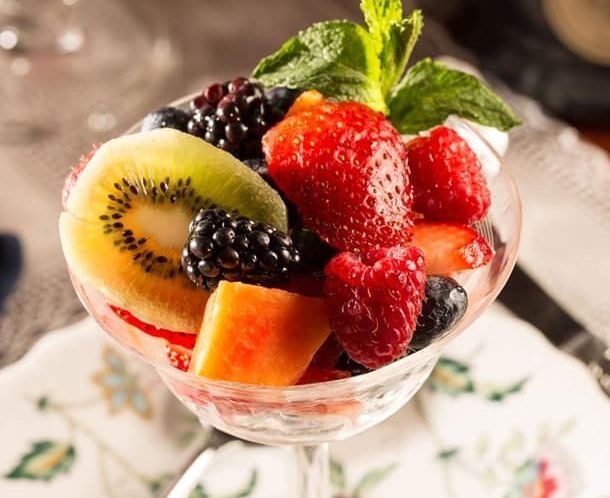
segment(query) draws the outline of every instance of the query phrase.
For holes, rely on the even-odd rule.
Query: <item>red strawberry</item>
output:
[[[299,380],[297,384],[299,385],[324,382],[352,377],[349,372],[335,369],[326,369],[313,366],[310,366]]]
[[[436,222],[418,221],[414,227],[414,243],[424,252],[426,264],[426,273],[433,275],[447,275],[457,271],[475,268],[487,264],[493,257],[494,251],[485,238],[472,228],[466,225]]]
[[[109,305],[113,312],[127,323],[144,332],[149,335],[165,339],[172,345],[181,346],[188,349],[193,349],[197,338],[197,333],[178,332],[160,328],[156,326],[142,321],[126,310],[113,305]]]
[[[66,209],[67,201],[74,186],[78,178],[99,147],[99,145],[93,145],[91,150],[86,154],[82,155],[79,159],[79,161],[72,169],[69,173],[65,180],[64,186],[62,192],[62,205],[64,209]]]
[[[310,366],[313,366],[324,369],[334,369],[343,351],[343,349],[334,334],[331,334],[318,350],[315,354],[311,362]]]
[[[428,136],[417,137],[407,144],[408,157],[414,193],[414,208],[428,219],[469,224],[482,219],[486,216],[491,202],[490,193],[478,159],[467,143],[456,131],[443,126],[432,129]]]
[[[410,240],[412,231],[412,191],[409,181],[409,171],[406,165],[406,151],[399,134],[384,116],[363,104],[352,102],[326,102],[303,110],[279,123],[263,137],[263,146],[270,176],[287,197],[296,204],[306,226],[331,245],[342,250],[364,252],[376,247],[400,245]]]
[[[416,247],[396,247],[389,249],[380,249],[369,252],[364,259],[353,253],[342,253],[331,260],[326,269],[327,278],[325,288],[329,311],[331,327],[344,349],[353,360],[371,369],[383,366],[403,356],[414,332],[424,296],[426,280],[423,253]]]
[[[192,350],[184,348],[180,346],[173,345],[168,343],[166,346],[166,351],[167,357],[171,365],[183,371],[188,371],[192,355]]]

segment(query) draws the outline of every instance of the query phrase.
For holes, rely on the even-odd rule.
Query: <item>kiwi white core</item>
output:
[[[147,204],[141,204],[130,215],[135,223],[129,225],[136,226],[139,233],[146,237],[152,238],[161,246],[169,248],[182,248],[184,242],[188,237],[188,228],[192,215],[180,206],[172,206],[164,205],[163,207]]]

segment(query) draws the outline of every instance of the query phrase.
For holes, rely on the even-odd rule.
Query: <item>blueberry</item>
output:
[[[147,115],[142,124],[141,131],[149,131],[160,128],[171,128],[186,132],[188,123],[190,118],[187,112],[180,109],[172,107],[164,107],[153,112]]]
[[[415,349],[420,349],[435,341],[457,324],[466,311],[468,300],[466,291],[453,278],[442,276],[430,276],[426,282],[425,297],[421,313],[418,319],[418,324],[409,347]]]
[[[244,164],[245,164],[251,169],[260,175],[264,177],[268,176],[268,168],[267,163],[264,158],[256,158],[244,160]]]
[[[276,109],[285,114],[296,99],[303,91],[280,86],[272,88],[266,92],[266,97],[270,104]]]
[[[351,359],[347,354],[348,353],[343,352],[340,357],[336,365],[337,369],[346,371],[350,372],[354,376],[364,374],[370,372],[371,370],[360,364]]]

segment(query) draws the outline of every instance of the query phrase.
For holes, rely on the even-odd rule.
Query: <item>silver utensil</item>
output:
[[[521,267],[517,266],[498,300],[519,317],[531,323],[544,333],[548,340],[557,347],[585,364],[588,368],[606,395],[610,397],[610,346],[588,331],[578,322],[536,283]]]

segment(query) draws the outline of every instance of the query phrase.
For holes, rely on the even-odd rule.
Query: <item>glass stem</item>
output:
[[[296,457],[297,469],[297,477],[298,485],[297,498],[330,498],[330,468],[329,445],[325,443],[314,446],[294,446],[294,452]]]

